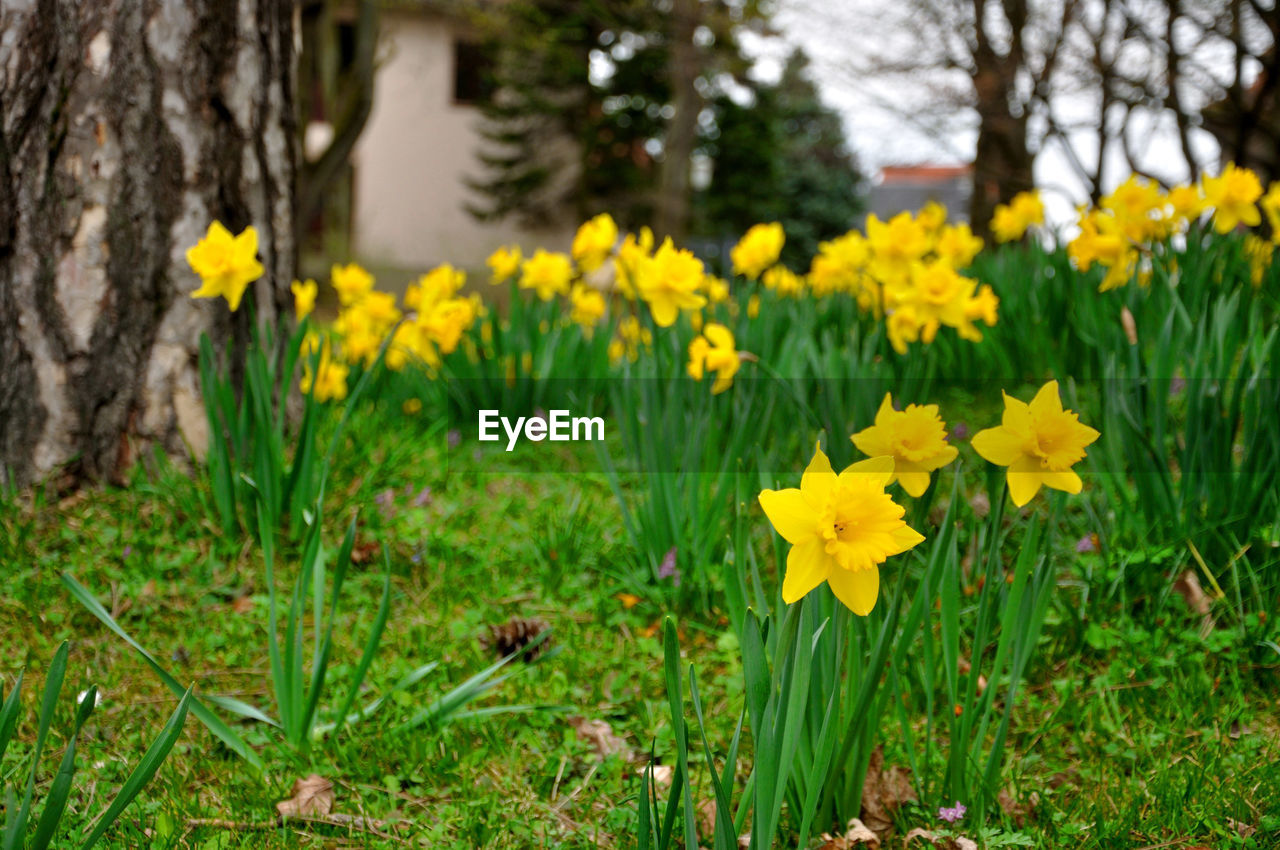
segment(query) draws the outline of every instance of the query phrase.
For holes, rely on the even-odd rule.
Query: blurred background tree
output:
[[[494,95],[483,108],[489,148],[480,154],[485,176],[471,182],[478,196],[471,213],[486,220],[513,216],[528,224],[566,217],[577,221],[607,210],[625,227],[653,226],[662,234],[682,238],[690,232],[693,161],[710,116],[706,102],[726,85],[745,79],[752,62],[742,54],[739,38],[743,31],[766,32],[770,7],[756,0],[735,3],[728,0],[625,0],[585,4],[560,0],[515,0],[477,12],[475,21],[493,61],[490,82]]]
[[[300,245],[314,249],[324,249],[324,235],[348,232],[351,203],[351,156],[372,112],[378,36],[379,4],[374,0],[302,0],[299,7],[300,52],[298,57],[297,124],[302,155],[297,167],[297,238]]]
[[[792,11],[816,44],[826,42],[820,67],[829,86],[856,94],[899,126],[962,158],[972,157],[975,181],[968,216],[976,231],[984,234],[994,206],[1033,184],[1033,166],[1046,153],[1058,167],[1040,172],[1041,186],[1093,203],[1130,173],[1143,174],[1166,185],[1218,168],[1219,161],[1234,160],[1274,180],[1280,148],[1280,68],[1275,55],[1280,19],[1274,0],[1015,0],[910,0],[893,4],[856,0],[835,4],[812,0],[789,0]]]
[[[811,77],[809,57],[799,48],[790,54],[778,83],[752,83],[746,102],[722,92],[712,103],[713,124],[702,147],[712,172],[709,184],[695,196],[696,231],[701,236],[729,244],[756,222],[781,221],[788,236],[781,260],[798,272],[806,269],[820,242],[843,234],[855,224],[863,209],[863,183],[839,114],[824,104]]]

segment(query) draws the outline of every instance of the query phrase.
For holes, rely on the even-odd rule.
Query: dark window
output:
[[[492,94],[492,56],[483,46],[472,42],[454,41],[454,102],[460,104],[473,104],[487,102]]]

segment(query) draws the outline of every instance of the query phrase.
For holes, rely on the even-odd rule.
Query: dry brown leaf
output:
[[[1174,588],[1184,599],[1190,608],[1199,614],[1204,615],[1210,614],[1211,600],[1204,592],[1196,574],[1193,570],[1186,570],[1174,584]]]
[[[870,847],[878,850],[881,846],[880,838],[860,820],[855,818],[848,822],[846,832],[842,835],[833,835],[829,833],[823,833],[818,839],[824,843],[819,846],[819,850],[849,850],[856,847]]]
[[[313,773],[304,778],[296,780],[293,786],[291,798],[277,803],[276,808],[281,818],[295,817],[325,816],[331,813],[334,800],[333,786],[329,780]]]
[[[861,823],[882,836],[893,828],[893,814],[904,802],[917,799],[912,786],[910,772],[906,767],[894,766],[885,769],[883,761],[883,748],[881,744],[872,754],[864,782],[861,815]]]
[[[1068,767],[1065,771],[1061,771],[1054,774],[1050,777],[1047,784],[1049,788],[1055,790],[1065,785],[1069,784],[1074,786],[1079,785],[1080,775],[1078,771],[1073,767]]]
[[[990,512],[990,501],[988,496],[984,492],[979,492],[970,498],[969,503],[970,507],[974,514],[979,519],[984,519]]]
[[[971,663],[966,657],[960,656],[957,663],[959,673],[966,676],[970,673],[972,668]],[[977,694],[981,695],[987,686],[987,681],[984,675],[979,674],[976,685]]]
[[[1024,824],[1031,806],[1027,803],[1017,801],[1007,789],[1002,789],[997,796],[997,802],[1002,811],[1008,815],[1017,828],[1021,828]],[[1034,799],[1028,802],[1032,804],[1038,801],[1038,795],[1033,795]]]
[[[594,720],[575,715],[567,718],[567,722],[575,729],[579,738],[588,742],[602,759],[614,754],[620,754],[627,760],[631,760],[633,755],[625,740],[615,735],[609,724],[601,720]]]
[[[652,772],[653,781],[659,790],[663,790],[671,786],[674,776],[674,768],[669,765],[652,765]],[[648,782],[649,767],[636,769],[636,774],[644,781]]]
[[[246,595],[235,599],[229,604],[232,611],[238,614],[246,614],[251,612],[254,607],[254,602],[251,596]]]
[[[1122,307],[1121,316],[1121,324],[1130,345],[1136,345],[1138,341],[1136,322],[1134,316],[1127,307]]]
[[[379,544],[375,541],[359,541],[353,547],[350,557],[351,564],[356,565],[360,565],[374,561],[380,550]]]
[[[954,844],[954,850],[978,850],[978,845],[971,839],[962,836],[956,838]]]
[[[696,805],[698,833],[701,837],[709,840],[713,839],[715,831],[717,807],[714,799],[705,799]]]
[[[935,834],[922,828],[914,828],[906,834],[904,841],[904,846],[909,846],[913,840],[919,838],[935,846],[938,838]]]
[[[1256,827],[1236,820],[1228,817],[1226,821],[1228,827],[1234,831],[1242,838],[1248,838],[1254,835],[1257,831]]]

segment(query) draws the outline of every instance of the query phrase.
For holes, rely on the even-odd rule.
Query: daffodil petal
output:
[[[798,601],[828,578],[831,573],[842,571],[832,569],[832,561],[826,553],[821,539],[811,535],[807,540],[793,546],[788,556],[782,591],[783,600],[788,604]]]
[[[855,463],[845,469],[842,475],[855,474],[859,476],[867,476],[870,483],[882,488],[888,485],[894,474],[895,462],[893,456],[877,456]]]
[[[947,445],[932,458],[928,459],[922,466],[927,469],[934,470],[944,467],[954,461],[958,455],[958,450],[955,446]]]
[[[773,526],[784,539],[793,544],[798,544],[816,536],[817,528],[817,517],[800,490],[793,488],[781,490],[763,490],[758,497],[761,505]]]
[[[871,426],[858,433],[851,436],[851,440],[857,449],[866,455],[872,457],[889,454],[891,451],[889,439],[885,429],[879,426]]]
[[[801,483],[801,490],[806,498],[814,505],[819,505],[825,502],[835,485],[836,481],[836,476],[828,458],[822,451],[819,445],[815,445],[815,454],[802,476]]]
[[[974,449],[980,456],[992,463],[1003,466],[1010,466],[1023,456],[1022,446],[1024,441],[1004,427],[996,427],[982,430],[973,436],[971,443]]]
[[[826,579],[838,599],[857,615],[864,616],[868,615],[874,607],[878,598],[879,578],[878,568],[855,570],[834,569]]]
[[[1073,494],[1081,493],[1082,487],[1082,481],[1079,475],[1072,470],[1054,472],[1042,471],[1041,476],[1044,486]]]
[[[899,470],[896,474],[897,479],[907,493],[913,497],[917,498],[923,495],[928,488],[930,481],[930,472],[918,470]]]
[[[891,394],[887,392],[877,412],[875,419],[876,425],[881,425],[890,419],[895,412],[892,402]]]
[[[661,327],[669,327],[674,324],[678,313],[678,309],[674,303],[667,299],[654,299],[649,302],[653,318],[656,324]]]
[[[924,536],[907,525],[903,525],[889,532],[889,534],[897,547],[895,551],[887,553],[893,555],[902,553],[912,548],[925,540]]]
[[[1040,389],[1028,407],[1033,417],[1040,417],[1052,414],[1059,414],[1063,412],[1059,391],[1059,386],[1057,380],[1051,380]]]
[[[1023,457],[1014,462],[1009,468],[1007,478],[1011,499],[1017,507],[1021,507],[1028,503],[1038,492],[1042,484],[1042,471],[1035,460],[1027,457]]]
[[[1025,403],[1007,394],[1002,391],[1005,408],[1002,418],[1002,427],[1015,434],[1029,434],[1032,418],[1029,406]]]

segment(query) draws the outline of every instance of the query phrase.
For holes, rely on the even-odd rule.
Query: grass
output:
[[[354,423],[331,476],[328,519],[335,542],[353,510],[360,511],[360,540],[386,543],[392,556],[392,617],[369,685],[379,693],[417,665],[439,659],[441,668],[379,715],[304,758],[264,745],[262,775],[230,755],[202,726],[191,721],[173,754],[103,846],[130,847],[402,846],[398,841],[333,827],[258,831],[188,826],[193,819],[268,822],[296,779],[314,771],[336,783],[335,811],[405,822],[401,838],[436,847],[631,847],[640,766],[652,746],[660,762],[674,747],[665,706],[659,608],[645,601],[626,608],[618,566],[631,557],[620,514],[590,445],[525,445],[503,459],[501,475],[484,471],[501,446],[464,443],[450,451],[442,427],[405,416],[393,406],[372,404]],[[1011,804],[993,820],[987,845],[1101,848],[1268,847],[1280,842],[1280,725],[1274,711],[1280,656],[1260,654],[1229,626],[1208,624],[1174,593],[1136,602],[1109,594],[1100,555],[1076,555],[1073,549],[1060,557],[1059,587],[1011,734]],[[58,643],[72,640],[67,691],[98,684],[104,701],[83,733],[70,823],[101,807],[176,704],[136,655],[65,594],[58,575],[68,569],[183,682],[256,703],[270,699],[261,610],[266,598],[258,547],[223,537],[205,517],[201,478],[159,462],[127,488],[56,494],[47,488],[0,506],[0,672],[7,683],[26,666],[32,703]],[[395,723],[491,662],[477,637],[512,615],[543,618],[552,625],[557,653],[508,681],[481,705],[536,704],[540,711],[463,720],[444,728],[396,733]],[[742,702],[737,644],[725,617],[716,611],[683,615],[681,647],[695,664],[705,713],[714,718],[712,750],[723,753]],[[357,569],[339,634],[333,680],[339,684],[356,663],[381,590],[382,564],[373,559]],[[606,722],[640,758],[600,757],[567,721],[573,715]],[[939,826],[935,813],[908,803],[899,810],[900,829]],[[49,780],[71,715],[68,700],[46,758]],[[887,728],[886,761],[902,765],[901,732]],[[266,744],[262,728],[239,724],[251,744]],[[35,729],[22,726],[15,748],[30,748]],[[292,566],[298,553],[285,550],[279,563]],[[711,797],[704,781],[694,798]]]

